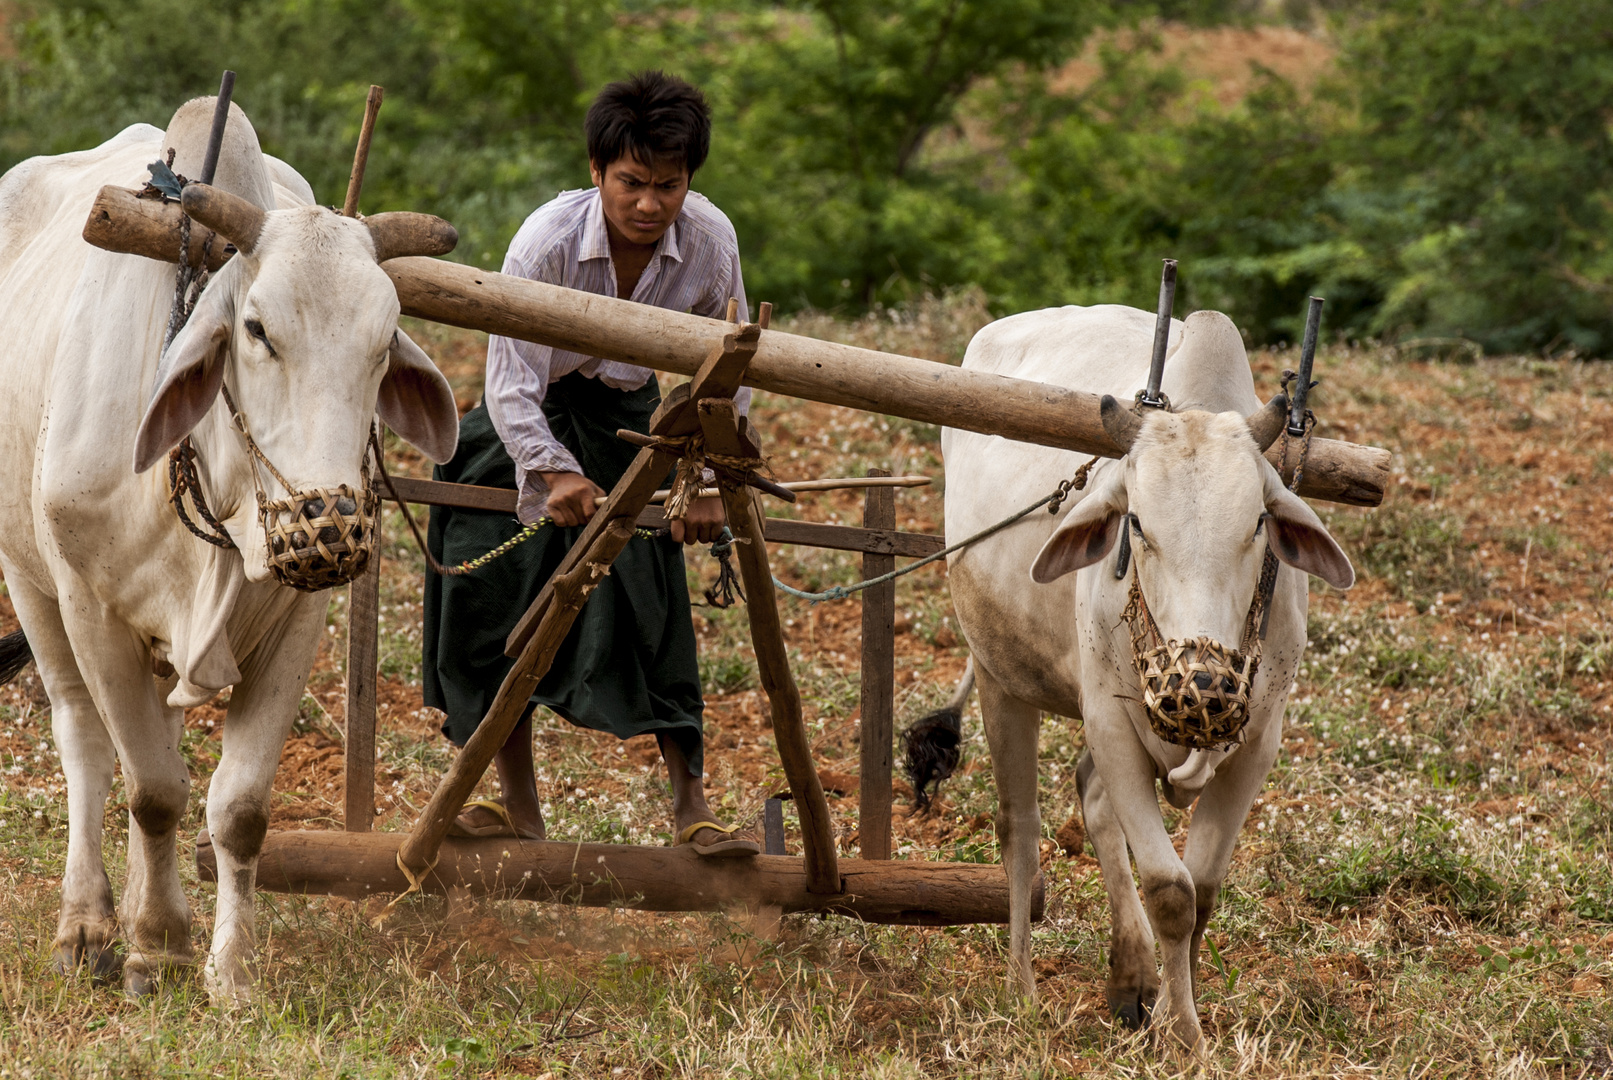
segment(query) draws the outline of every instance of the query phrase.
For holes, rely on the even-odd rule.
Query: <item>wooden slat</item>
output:
[[[930,555],[944,549],[946,542],[943,536],[933,534],[909,533],[773,518],[766,518],[765,535],[769,543],[796,544],[805,546],[916,558]]]
[[[765,539],[771,544],[788,544],[917,558],[933,554],[945,548],[945,537],[933,534],[880,530],[778,518],[765,518]],[[393,482],[402,498],[411,503],[512,513],[516,510],[516,492],[508,489],[399,477],[394,477]],[[648,528],[666,527],[666,519],[660,507],[649,507],[639,515],[638,525]]]
[[[514,513],[517,507],[517,492],[511,489],[393,476],[392,481],[401,499],[411,503],[467,509]],[[383,497],[389,498],[389,494],[383,491]]]
[[[892,838],[891,797],[894,694],[894,649],[895,581],[873,585],[862,592],[859,844],[863,859],[890,859]],[[895,524],[895,490],[890,488],[872,488],[867,492],[863,526],[872,531],[892,530]],[[895,569],[895,556],[888,554],[864,553],[861,564],[865,581],[890,572]],[[885,470],[870,470],[869,476],[887,475]]]

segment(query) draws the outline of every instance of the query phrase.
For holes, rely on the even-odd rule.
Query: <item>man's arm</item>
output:
[[[518,493],[517,517],[526,525],[548,515],[563,525],[578,523],[562,521],[552,504],[553,486],[548,477],[556,475],[577,475],[580,480],[581,467],[573,455],[554,436],[541,406],[547,394],[553,350],[547,346],[493,335],[489,338],[488,373],[484,397],[492,422],[515,465]],[[572,498],[561,512],[569,519],[575,509]],[[592,514],[591,498],[584,518]]]

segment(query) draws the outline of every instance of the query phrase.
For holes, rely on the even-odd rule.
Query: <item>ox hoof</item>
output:
[[[95,983],[106,983],[115,980],[121,972],[124,962],[110,942],[94,946],[80,945],[64,945],[57,948],[53,956],[53,968],[61,976],[71,976],[84,970]]]
[[[1117,993],[1112,992],[1107,995],[1112,1016],[1131,1032],[1141,1030],[1149,1026],[1154,999],[1154,994],[1137,991],[1123,992]]]
[[[132,998],[143,998],[154,992],[157,985],[157,977],[155,969],[143,958],[131,955],[123,965],[123,984],[125,994]]]
[[[210,957],[203,971],[203,983],[210,1000],[215,1007],[230,1009],[248,1006],[253,1002],[255,990],[254,982],[246,966],[237,962],[217,962],[215,958]]]

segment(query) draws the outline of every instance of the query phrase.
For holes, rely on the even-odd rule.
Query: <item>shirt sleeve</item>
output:
[[[551,379],[554,348],[518,339],[490,335],[484,398],[493,424],[516,467],[518,493],[517,518],[524,524],[532,524],[546,515],[548,487],[540,474],[546,472],[583,472],[577,460],[553,434],[542,408]],[[529,267],[512,252],[505,260],[503,273],[565,286],[558,260],[548,259]]]

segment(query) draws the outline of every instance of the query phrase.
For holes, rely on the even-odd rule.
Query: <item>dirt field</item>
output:
[[[1200,1001],[1216,1069],[1265,1076],[1600,1076],[1613,1074],[1613,796],[1607,785],[1613,661],[1613,368],[1561,360],[1442,361],[1336,346],[1319,356],[1321,432],[1394,449],[1395,483],[1379,511],[1319,507],[1362,575],[1347,596],[1313,583],[1310,651],[1289,711],[1282,757],[1245,831],[1201,974]],[[217,1013],[188,981],[141,1003],[48,970],[67,829],[47,706],[32,670],[0,696],[0,1076],[158,1076],[1001,1077],[1172,1074],[1175,1062],[1108,1024],[1102,999],[1107,911],[1096,862],[1069,830],[1081,725],[1054,717],[1043,726],[1042,783],[1048,906],[1034,943],[1044,1002],[1028,1014],[1003,993],[1000,929],[896,929],[790,916],[777,943],[758,942],[725,916],[659,916],[418,898],[378,931],[347,901],[262,896],[262,1002],[240,1013]],[[667,843],[667,802],[653,743],[596,736],[550,718],[539,723],[540,778],[551,837]],[[935,428],[828,407],[761,397],[754,408],[780,478],[856,474],[872,466],[935,476],[936,486],[899,495],[901,527],[939,532],[943,491]],[[450,758],[418,691],[419,561],[392,520],[382,594],[381,829],[404,829]],[[710,797],[723,813],[745,818],[782,784],[739,610],[697,613],[708,702]],[[843,850],[856,849],[858,605],[789,603],[786,628]],[[345,595],[333,595],[328,637],[276,781],[275,828],[334,828],[340,809]],[[897,722],[910,721],[947,695],[965,660],[939,568],[905,577],[898,589]],[[976,711],[970,709],[966,763],[929,815],[915,816],[899,789],[899,857],[996,860],[989,767]],[[850,324],[798,319],[794,330],[954,361],[985,313],[967,294]],[[181,843],[188,862],[224,717],[218,702],[189,711],[184,749],[198,782]],[[854,557],[779,547],[776,570],[788,582],[812,589],[860,577]],[[470,334],[420,328],[468,407],[479,385],[482,345]],[[795,512],[815,520],[859,520],[859,498],[805,498]],[[126,812],[119,786],[106,815],[110,869],[120,882]],[[214,894],[186,870],[199,944],[205,944]],[[1263,394],[1292,356],[1254,357]],[[690,559],[691,578],[711,575],[703,553]],[[1166,815],[1179,837],[1191,815]],[[0,632],[16,625],[0,603]]]

